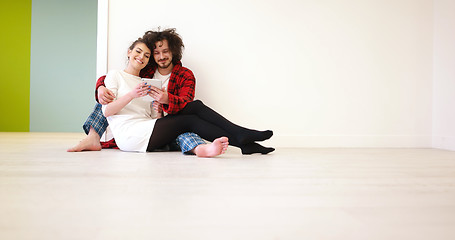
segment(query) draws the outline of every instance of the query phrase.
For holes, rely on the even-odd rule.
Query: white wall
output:
[[[183,38],[186,47],[183,64],[193,70],[197,79],[197,97],[233,121],[249,127],[275,130],[275,136],[264,145],[310,147],[431,147],[432,123],[433,1],[429,0],[283,0],[279,1],[229,0],[184,0],[162,1],[136,0],[127,1],[109,0],[109,26],[108,69],[124,68],[126,60],[126,50],[130,43],[149,29],[154,29],[158,26],[176,28]]]
[[[435,0],[434,5],[434,58],[433,67],[434,71],[433,104],[433,147],[455,150],[455,61],[455,1],[451,0]]]

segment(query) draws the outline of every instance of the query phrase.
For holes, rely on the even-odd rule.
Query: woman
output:
[[[140,98],[149,94],[149,88],[141,82],[139,75],[140,70],[147,66],[150,60],[151,53],[149,44],[140,38],[131,45],[128,51],[128,65],[124,71],[113,71],[108,74],[105,81],[106,87],[115,93],[116,100],[103,106],[103,113],[107,118],[117,144],[121,150],[142,152],[155,150],[174,140],[179,134],[190,131],[198,134],[203,138],[210,141],[228,140],[231,145],[239,147],[243,154],[261,153],[266,154],[273,151],[273,148],[266,148],[254,142],[268,139],[273,135],[273,131],[258,131],[244,128],[232,123],[199,101],[190,102],[178,115],[171,115],[158,119],[151,119],[152,110],[151,103]]]

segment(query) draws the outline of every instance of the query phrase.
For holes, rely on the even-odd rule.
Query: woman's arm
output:
[[[104,116],[107,117],[114,115],[124,108],[125,106],[135,98],[141,97],[147,95],[149,87],[144,84],[145,83],[140,83],[131,91],[127,94],[121,97],[106,105],[106,107],[104,111]]]

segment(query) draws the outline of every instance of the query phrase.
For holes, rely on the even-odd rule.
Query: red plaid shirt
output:
[[[169,104],[163,104],[163,110],[170,114],[175,114],[185,107],[187,103],[193,101],[195,92],[195,78],[191,70],[182,66],[181,62],[180,62],[174,66],[169,80],[168,87]],[[140,75],[141,77],[152,78],[157,68],[146,68],[141,71]],[[105,86],[104,81],[106,76],[101,76],[96,83],[95,96],[96,101],[98,102],[98,88],[101,86]],[[115,142],[115,139],[111,139],[110,141],[106,142],[101,142],[102,148],[118,148]]]
[[[185,107],[187,103],[193,101],[195,92],[195,78],[191,70],[182,66],[181,61],[173,67],[171,75],[169,81],[167,90],[169,99],[169,104],[163,104],[163,110],[169,114],[175,114]],[[156,66],[155,68],[146,68],[141,71],[140,75],[141,77],[152,78],[156,70]],[[103,76],[98,79],[96,86],[95,95],[96,101],[98,101],[97,92],[99,87],[104,85],[105,76]]]

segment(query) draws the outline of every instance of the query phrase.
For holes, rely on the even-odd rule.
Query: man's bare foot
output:
[[[204,158],[214,157],[225,153],[227,149],[229,144],[228,139],[227,137],[222,137],[215,139],[212,143],[199,145],[192,151],[199,157],[206,157]]]
[[[102,148],[100,142],[100,138],[98,134],[93,128],[91,128],[88,135],[75,146],[69,149],[67,149],[67,152],[72,152],[91,151],[100,151]]]

